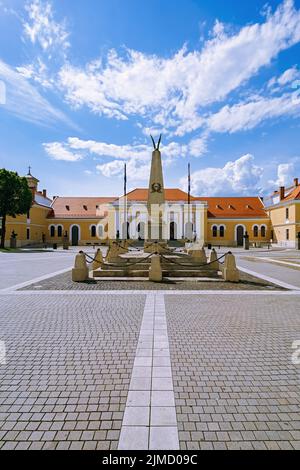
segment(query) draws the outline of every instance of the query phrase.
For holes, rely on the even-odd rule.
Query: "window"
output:
[[[94,225],[92,226],[91,227],[91,237],[96,237],[96,226]]]
[[[266,237],[266,227],[265,226],[261,226],[261,237],[264,238]]]
[[[103,238],[104,236],[104,230],[103,225],[99,225],[98,228],[98,236],[99,238]]]
[[[254,226],[253,229],[253,233],[254,237],[258,237],[258,226]]]
[[[58,230],[57,228],[58,232],[58,237],[62,237],[62,226],[58,226]]]
[[[213,226],[212,230],[213,234],[213,237],[217,237],[217,226]]]
[[[52,225],[50,228],[50,235],[51,237],[55,237],[55,226]]]
[[[28,227],[26,231],[26,236],[27,240],[30,240],[30,230]]]
[[[286,208],[286,218],[288,221],[289,217],[289,208]]]
[[[220,226],[220,237],[223,238],[224,236],[225,230],[224,226]]]
[[[286,239],[288,242],[289,238],[289,229],[286,229]]]

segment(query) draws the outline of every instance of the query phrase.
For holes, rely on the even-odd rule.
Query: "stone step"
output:
[[[162,269],[172,271],[187,271],[192,270],[207,271],[216,270],[211,265],[205,266],[200,266],[197,264],[191,264],[182,266],[172,263],[162,263]],[[140,263],[132,265],[128,265],[124,264],[123,266],[113,266],[105,263],[101,265],[101,269],[106,271],[118,269],[135,270],[146,270],[150,268],[150,263]],[[120,263],[115,263],[118,264]]]
[[[149,269],[145,270],[134,270],[132,269],[130,270],[120,269],[104,270],[100,269],[102,270],[97,270],[93,271],[93,278],[109,277],[113,278],[114,277],[142,277],[149,278]],[[190,278],[191,277],[202,277],[217,278],[217,271],[211,270],[191,270],[185,271],[179,270],[175,271],[163,269],[163,277],[177,277],[181,278],[186,277]]]
[[[148,278],[149,276],[149,270],[119,270],[115,269],[113,270],[99,270],[93,271],[93,277],[95,278],[99,278],[103,277],[108,278],[112,278],[116,277],[120,278],[125,277],[123,278],[130,277],[143,277]]]

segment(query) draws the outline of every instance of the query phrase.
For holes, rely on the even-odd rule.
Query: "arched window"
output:
[[[222,237],[223,239],[225,232],[225,227],[224,226],[220,226],[220,237]]]
[[[253,233],[254,237],[258,237],[258,226],[254,226],[253,229]]]
[[[51,237],[55,237],[55,226],[52,225],[50,228],[50,235]]]
[[[213,237],[217,237],[217,228],[218,230],[217,226],[214,225],[212,228],[212,231]]]
[[[265,226],[261,226],[261,237],[264,237],[262,238],[266,237],[266,227]]]
[[[57,229],[57,233],[58,237],[62,237],[62,226],[59,225]]]
[[[92,226],[91,227],[91,237],[96,237],[96,226],[94,225]]]

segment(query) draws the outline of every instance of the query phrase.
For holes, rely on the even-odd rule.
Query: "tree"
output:
[[[0,216],[2,220],[1,240],[0,247],[4,248],[5,244],[6,222],[7,215],[15,218],[18,215],[26,214],[30,210],[32,203],[32,193],[28,186],[27,180],[25,177],[21,177],[15,172],[9,171],[5,169],[0,169]]]

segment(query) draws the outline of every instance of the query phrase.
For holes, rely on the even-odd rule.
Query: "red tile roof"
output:
[[[299,184],[296,188],[295,185],[291,190],[283,200],[283,201],[296,200],[300,200],[300,186]]]
[[[179,189],[175,188],[171,188],[169,189],[165,189],[165,199],[168,201],[187,201],[188,195],[187,193]],[[148,189],[144,188],[137,188],[127,194],[127,200],[132,201],[147,201],[148,197]]]
[[[197,197],[191,196],[191,201],[200,201],[207,202],[208,206],[208,218],[266,218],[267,215],[264,209],[264,205],[259,197]],[[47,218],[94,218],[104,216],[106,211],[106,205],[119,199],[115,197],[57,197],[52,204],[52,210]],[[180,189],[173,188],[169,189],[165,189],[165,199],[170,202],[182,201],[187,203],[188,199],[188,194]],[[148,189],[144,188],[137,188],[127,194],[127,201],[137,201],[146,202],[148,197]],[[99,206],[98,212],[96,206]]]
[[[211,218],[267,218],[267,215],[264,209],[264,205],[262,201],[259,197],[197,197],[193,200],[203,201],[208,203],[208,217]]]
[[[81,218],[93,218],[100,217],[105,215],[105,205],[116,200],[116,197],[56,197],[52,204],[52,210],[48,217],[49,218],[72,218],[76,217]]]

